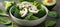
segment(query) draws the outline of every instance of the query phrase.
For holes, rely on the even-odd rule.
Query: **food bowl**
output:
[[[39,24],[43,22],[43,20],[44,22],[46,18],[48,13],[48,9],[43,5],[40,5],[45,9],[46,13],[43,17],[42,17],[36,20],[29,20],[19,19],[12,15],[11,10],[14,6],[11,7],[9,11],[9,13],[13,21],[20,25],[27,26],[34,26]]]

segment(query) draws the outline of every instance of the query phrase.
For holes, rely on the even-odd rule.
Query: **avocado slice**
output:
[[[51,6],[56,4],[56,0],[42,0],[42,4],[46,5],[47,6]]]

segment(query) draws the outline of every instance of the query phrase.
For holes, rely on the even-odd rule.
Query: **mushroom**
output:
[[[29,8],[29,12],[36,13],[38,13],[40,11],[36,8],[37,7],[33,5]]]
[[[20,8],[28,7],[32,5],[31,3],[24,1],[26,2],[23,2],[19,4],[20,3],[17,4],[19,7]]]
[[[31,3],[24,1],[26,2],[22,2],[21,4],[26,5],[30,5]]]
[[[25,8],[21,10],[20,13],[21,17],[24,17],[27,13],[27,11],[28,13],[27,8]]]
[[[22,9],[20,12],[21,17],[27,16],[25,15],[29,12],[27,11],[34,13],[38,13],[39,11],[36,6],[35,6],[28,2],[23,2],[17,5],[19,5],[19,8],[23,8]],[[29,9],[26,8],[30,7],[29,8]]]

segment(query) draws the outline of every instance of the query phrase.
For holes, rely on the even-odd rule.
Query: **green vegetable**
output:
[[[12,1],[13,2],[5,1],[4,0],[5,6],[5,10],[8,11],[10,11],[8,10],[12,7],[10,6],[13,6],[14,2]]]
[[[20,9],[17,7],[19,6],[13,6],[11,12],[13,15],[14,16],[18,18],[21,18],[20,13],[19,15]]]
[[[0,9],[0,13],[3,13],[2,9]]]
[[[44,8],[41,8],[39,12],[36,14],[33,15],[37,17],[39,18],[43,17],[46,13],[46,12]]]
[[[3,16],[9,16],[9,15],[3,12],[1,8],[0,11],[0,15]]]
[[[9,15],[5,13],[0,13],[1,16],[5,16],[8,17]]]
[[[55,24],[56,24],[56,20],[47,20],[45,23],[45,27],[52,26]]]
[[[0,23],[5,24],[10,24],[12,22],[6,17],[0,17]]]
[[[37,1],[33,1],[35,2],[32,2],[34,6],[35,5],[40,11],[41,7],[41,3],[40,5]]]
[[[34,20],[38,19],[38,17],[32,15],[29,20]]]
[[[30,12],[26,15],[25,20],[35,20],[39,18],[35,16],[34,16],[32,12],[31,14]]]
[[[29,12],[26,16],[25,18],[26,20],[30,19],[30,17],[34,14]]]
[[[57,16],[57,12],[55,11],[49,11],[48,14],[51,18],[52,17],[56,18]]]
[[[29,2],[33,2],[37,0],[18,0],[18,2],[28,1]]]
[[[34,5],[39,9],[39,12],[36,14],[33,15],[39,18],[42,17],[46,14],[46,12],[45,10],[42,6],[41,8],[41,4],[40,4],[36,1],[34,1],[33,4]]]

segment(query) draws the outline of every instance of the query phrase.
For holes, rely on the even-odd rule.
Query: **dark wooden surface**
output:
[[[53,9],[57,11],[58,17],[56,25],[52,26],[55,27],[60,27],[60,0],[55,0],[57,1],[56,5]],[[45,21],[40,24],[36,26],[32,26],[35,27],[44,27],[44,25]],[[2,7],[0,3],[0,8],[4,8],[3,5]],[[19,24],[19,27],[27,27],[25,26],[20,26]],[[49,15],[47,18],[48,19],[50,19]],[[40,2],[42,1],[40,0],[36,0]],[[0,0],[1,3],[3,0]],[[7,0],[9,1],[11,0]],[[4,25],[4,27],[5,27],[5,26]]]

